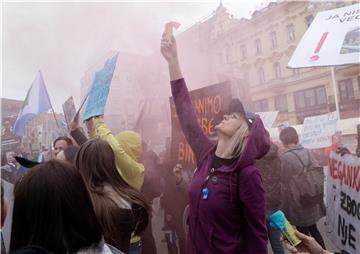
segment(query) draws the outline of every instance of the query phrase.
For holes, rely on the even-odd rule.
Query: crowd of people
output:
[[[164,238],[169,254],[216,253],[268,253],[268,240],[275,254],[284,254],[284,247],[293,253],[327,253],[325,244],[316,224],[326,214],[321,192],[304,201],[307,182],[297,182],[306,167],[323,172],[312,152],[299,144],[299,139],[295,129],[291,127],[284,128],[280,134],[281,144],[272,141],[259,116],[245,111],[240,99],[233,99],[221,122],[216,125],[217,142],[210,140],[199,125],[179,63],[175,38],[163,36],[161,43],[161,52],[169,66],[171,91],[182,130],[196,157],[197,167],[195,171],[184,169],[182,163],[170,161],[169,148],[162,157],[154,153],[138,133],[127,130],[114,135],[107,126],[102,116],[91,118],[86,121],[87,136],[79,125],[79,115],[75,116],[70,126],[69,136],[58,137],[53,143],[54,159],[37,162],[9,155],[6,168],[2,167],[2,177],[6,182],[14,183],[11,234],[9,253],[102,253],[157,254],[157,249],[152,224],[152,208],[154,199],[160,197],[164,215]],[[303,241],[299,246],[284,245],[279,231],[271,225],[268,217],[277,210],[282,210],[297,230],[296,234]],[[2,188],[1,195],[1,224],[3,227],[7,212],[8,204]],[[3,240],[2,251],[6,252]]]

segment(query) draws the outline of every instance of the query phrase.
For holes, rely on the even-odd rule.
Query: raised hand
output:
[[[91,119],[86,120],[86,126],[88,130],[88,133],[89,135],[94,132],[95,129],[94,124],[95,126],[94,122],[94,118],[89,118]]]
[[[74,117],[70,124],[69,129],[70,127],[70,131],[73,131],[77,129],[78,127],[79,129],[79,111]]]
[[[177,61],[177,49],[175,37],[171,36],[169,41],[169,38],[165,33],[162,36],[161,42],[161,46],[160,50],[163,56],[167,61],[169,64],[173,63]]]

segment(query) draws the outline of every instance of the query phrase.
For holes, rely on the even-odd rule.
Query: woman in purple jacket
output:
[[[199,125],[186,85],[180,70],[175,39],[172,37],[170,42],[164,35],[161,42],[161,52],[168,63],[171,82],[171,89],[182,130],[195,155],[197,162],[197,168],[189,188],[189,214],[188,221],[189,229],[187,249],[187,253],[207,254],[216,253],[237,254],[241,253],[258,254],[267,253],[267,233],[265,215],[266,211],[264,191],[260,174],[258,170],[254,165],[254,160],[262,157],[269,151],[270,141],[259,115],[251,121],[247,119],[243,106],[239,100],[233,100],[230,105],[230,113],[223,116],[223,121],[215,127],[218,138],[217,143],[213,143],[204,133]]]

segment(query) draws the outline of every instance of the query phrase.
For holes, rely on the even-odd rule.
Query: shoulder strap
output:
[[[300,162],[304,169],[306,168],[305,164],[304,163],[298,154],[296,153],[292,150],[289,150],[291,151],[287,151],[290,152],[292,154],[294,154]]]

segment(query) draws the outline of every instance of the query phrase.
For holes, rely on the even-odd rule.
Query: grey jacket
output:
[[[313,165],[319,165],[315,158],[313,154],[307,149],[306,149],[299,144],[296,145],[293,145],[288,148],[281,157],[282,165],[282,169],[281,180],[283,188],[283,206],[283,210],[290,223],[296,226],[304,227],[309,226],[314,224],[321,218],[325,216],[325,207],[323,204],[310,208],[304,208],[300,203],[300,196],[298,190],[294,184],[292,179],[302,172],[303,167],[299,159],[292,152],[296,153],[301,159],[305,165],[309,165],[310,160]]]

